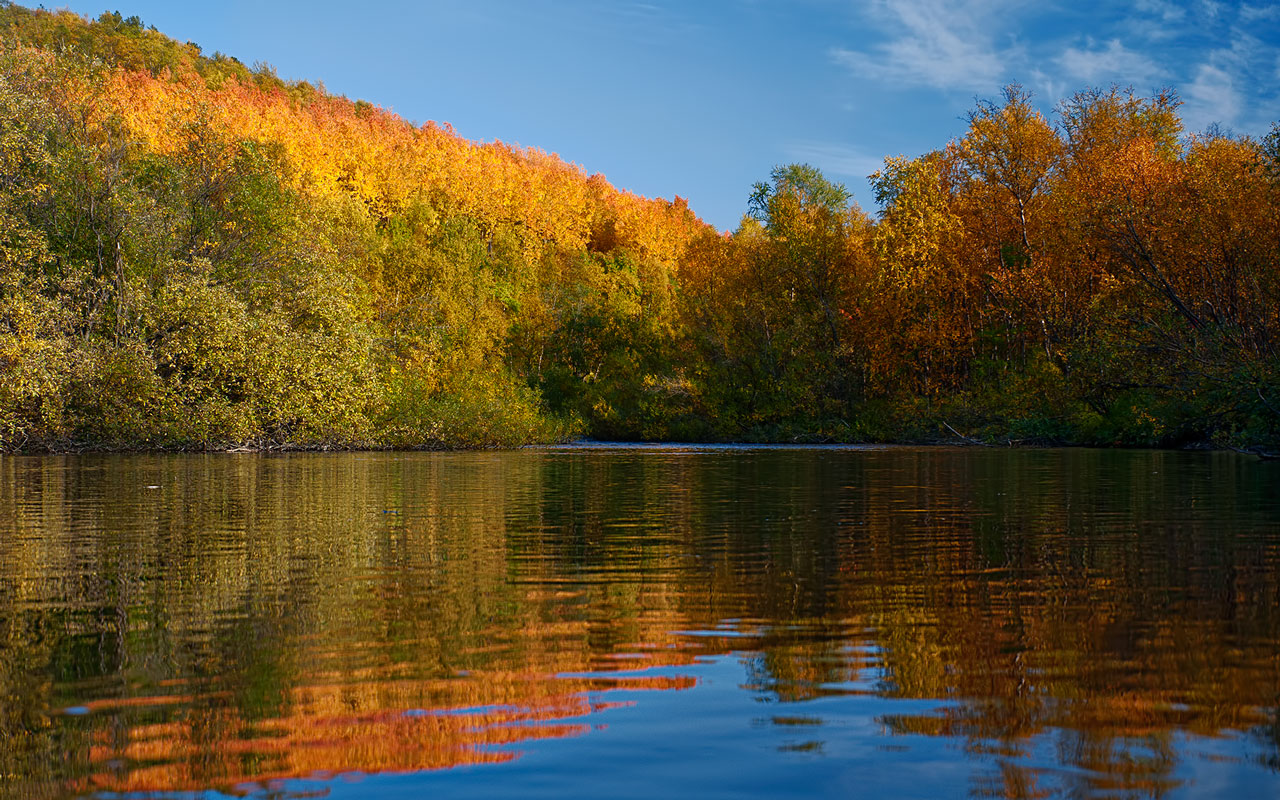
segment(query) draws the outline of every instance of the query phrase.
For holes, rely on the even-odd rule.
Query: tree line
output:
[[[446,126],[411,124],[386,111],[175,40],[115,13],[96,19],[0,4],[0,449],[95,447],[507,447],[586,434],[600,438],[795,441],[922,441],[967,438],[993,442],[1266,446],[1280,441],[1280,125],[1264,139],[1184,131],[1172,93],[1142,96],[1118,88],[1081,90],[1045,117],[1017,85],[971,111],[965,136],[917,159],[889,157],[871,179],[879,209],[873,217],[852,204],[849,192],[808,165],[780,166],[752,190],[741,224],[726,235],[701,222],[684,202],[640,198],[537,149],[467,142]]]

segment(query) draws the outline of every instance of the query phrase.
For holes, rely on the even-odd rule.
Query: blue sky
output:
[[[1020,81],[1048,112],[1060,98],[1086,86],[1131,85],[1141,93],[1172,86],[1182,99],[1188,130],[1202,130],[1213,121],[1240,134],[1261,135],[1280,117],[1280,3],[1144,0],[1127,4],[1081,0],[1057,2],[902,0],[870,2],[847,0],[357,0],[175,2],[171,0],[76,0],[65,7],[94,17],[108,8],[139,17],[171,36],[236,56],[246,63],[270,62],[283,78],[322,81],[330,91],[371,101],[414,121],[448,122],[466,138],[507,141],[548,150],[643,196],[687,197],[695,211],[722,230],[737,227],[753,182],[765,179],[773,166],[798,161],[812,163],[849,187],[863,207],[873,210],[866,177],[886,155],[918,155],[962,134],[974,98],[995,98],[1005,83]]]

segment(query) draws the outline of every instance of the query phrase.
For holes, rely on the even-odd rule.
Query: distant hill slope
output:
[[[0,10],[8,116],[24,121],[32,158],[14,166],[36,193],[7,203],[45,255],[44,288],[22,287],[38,326],[16,325],[8,356],[24,379],[13,382],[0,441],[200,447],[234,443],[456,445],[523,442],[572,429],[574,422],[547,418],[527,375],[514,375],[507,354],[516,344],[544,351],[569,294],[582,292],[584,269],[607,291],[612,263],[626,262],[626,293],[667,297],[688,242],[710,231],[681,201],[650,200],[627,193],[549,154],[498,143],[474,144],[433,123],[417,128],[389,112],[246,67],[234,58],[177,43],[134,19],[106,13],[97,20],[5,4]],[[247,333],[263,326],[287,365],[257,356]],[[187,315],[209,315],[208,327],[158,332],[185,302]],[[39,302],[58,293],[73,317],[52,322]]]

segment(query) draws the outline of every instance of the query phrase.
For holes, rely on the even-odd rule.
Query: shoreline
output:
[[[710,451],[784,450],[861,451],[907,448],[1029,450],[1084,450],[1234,453],[1264,461],[1280,460],[1280,454],[1259,446],[1249,449],[1203,442],[1173,447],[1095,444],[1091,443],[1009,441],[993,444],[963,437],[959,439],[931,439],[849,442],[806,442],[747,439],[720,441],[613,440],[584,438],[558,442],[536,442],[517,446],[465,447],[434,445],[399,447],[368,445],[310,445],[292,444],[257,446],[244,444],[200,447],[162,447],[143,445],[80,444],[74,445],[44,445],[34,448],[0,449],[0,457],[76,456],[81,455],[282,455],[304,453],[435,453],[514,452],[522,450],[615,451]]]

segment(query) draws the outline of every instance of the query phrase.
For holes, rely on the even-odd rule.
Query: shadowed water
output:
[[[1057,797],[1256,797],[1280,795],[1280,465],[1224,454],[963,449],[554,448],[504,453],[0,457],[0,797],[252,795],[266,797]]]

